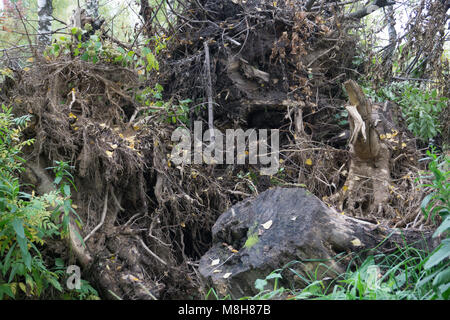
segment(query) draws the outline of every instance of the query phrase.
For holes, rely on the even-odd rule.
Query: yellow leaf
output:
[[[71,112],[69,114],[70,119],[71,118],[77,119],[77,116]]]
[[[109,151],[105,151],[108,157],[111,158],[113,157],[113,152]]]
[[[348,189],[348,186],[346,185],[344,185],[342,189],[345,193]]]
[[[26,61],[30,63],[34,62],[34,58],[32,57],[31,57],[26,60]]]
[[[26,67],[22,69],[26,72],[30,71],[30,68],[28,67]]]
[[[25,293],[27,293],[26,286],[25,284],[21,282],[21,283],[18,284],[21,290]]]
[[[75,204],[73,204],[70,206],[74,209],[77,209],[79,207]]]
[[[180,223],[181,227],[185,228],[186,227],[185,222],[182,222]]]
[[[350,242],[356,247],[358,247],[362,245],[361,242],[358,238],[356,238]]]
[[[380,140],[382,140],[386,139],[386,135],[382,134],[378,137],[380,137]]]
[[[137,75],[142,75],[146,72],[142,69],[137,72],[139,74]]]
[[[305,162],[306,165],[311,166],[312,166],[313,162],[312,163],[312,159],[308,158]]]
[[[234,253],[238,253],[239,251],[235,249],[232,249],[231,252]]]

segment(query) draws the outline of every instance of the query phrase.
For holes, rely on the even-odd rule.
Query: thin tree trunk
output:
[[[368,5],[361,9],[347,15],[345,18],[356,19],[361,19],[366,16],[379,9],[384,7],[393,5],[396,3],[386,0],[374,0]]]
[[[53,9],[52,0],[38,0],[38,42],[39,46],[44,47],[51,44],[52,34],[52,23],[53,17],[52,19]]]
[[[396,20],[395,22],[394,11],[393,6],[386,7],[385,16],[388,23],[389,44],[384,54],[383,61],[386,67],[385,79],[390,79],[392,76],[392,63],[394,54],[397,44],[397,33],[395,28]]]
[[[91,17],[96,21],[99,16],[99,0],[87,0],[86,3],[87,15]]]

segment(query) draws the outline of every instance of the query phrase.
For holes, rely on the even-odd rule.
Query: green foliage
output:
[[[264,279],[256,279],[255,288],[260,292],[256,295],[251,297],[245,297],[241,299],[288,299],[303,300],[307,299],[320,300],[409,300],[432,299],[448,299],[449,283],[448,261],[446,265],[442,262],[449,255],[439,254],[439,247],[431,256],[424,250],[419,250],[405,243],[394,252],[389,254],[382,254],[370,255],[361,260],[359,256],[351,259],[346,272],[339,274],[330,267],[325,260],[318,260],[292,261],[282,268],[274,271]],[[278,283],[284,272],[291,272],[297,280],[291,289],[279,287]],[[294,266],[298,264],[302,265],[301,270],[309,270],[312,262],[316,267],[304,274],[300,274]],[[332,259],[338,262],[348,258],[347,256],[338,255]],[[446,226],[437,230],[436,234],[448,229],[448,221]],[[268,288],[270,279],[274,279],[273,285]],[[296,289],[300,284],[303,289]],[[355,270],[354,264],[359,265]],[[444,245],[448,245],[447,241]]]
[[[74,187],[73,178],[69,171],[70,167],[64,162],[56,162],[56,166],[52,168],[56,177],[54,182],[57,189],[50,193],[39,196],[22,192],[18,174],[24,170],[23,165],[25,161],[19,155],[23,147],[31,145],[35,140],[21,140],[21,133],[29,120],[28,116],[14,118],[10,109],[2,105],[2,112],[0,112],[0,300],[6,296],[10,298],[39,298],[48,288],[53,288],[62,293],[64,292],[59,280],[65,276],[65,269],[61,260],[57,259],[56,268],[50,269],[46,264],[41,253],[47,239],[58,236],[64,237],[67,233],[69,213],[75,213],[71,206],[70,193],[70,186]],[[98,296],[94,289],[86,282],[82,282],[81,290],[69,293],[70,297],[83,299],[88,298],[94,298]],[[63,224],[59,224],[61,213],[64,214]]]
[[[71,212],[76,218],[75,221],[81,229],[81,220],[74,209],[72,208],[71,191],[71,186],[76,190],[75,185],[73,181],[73,177],[70,172],[74,167],[63,161],[55,161],[55,166],[46,169],[52,169],[55,175],[55,179],[53,182],[56,188],[58,188],[58,194],[60,195],[59,202],[56,204],[54,212],[59,212],[56,214],[60,214],[61,210],[63,212],[62,227],[62,236],[64,237],[68,234],[69,226],[69,217]],[[82,238],[78,233],[77,235],[83,244]]]
[[[428,187],[433,191],[422,200],[421,208],[426,217],[430,216],[433,220],[438,215],[442,218],[442,222],[435,232],[433,238],[446,236],[441,243],[428,258],[424,266],[425,270],[432,270],[431,274],[420,281],[419,285],[423,286],[431,283],[433,290],[433,299],[450,299],[450,264],[449,260],[450,254],[450,176],[450,159],[447,157],[439,156],[433,151],[427,151],[428,158],[426,158],[431,160],[428,166],[430,175],[421,177],[431,180],[430,183],[422,185],[422,187]]]
[[[44,239],[59,234],[58,227],[52,219],[52,204],[60,200],[56,192],[37,197],[20,191],[20,185],[17,174],[23,170],[22,166],[24,161],[19,155],[23,147],[32,144],[33,140],[21,141],[20,134],[29,119],[28,117],[14,118],[9,107],[2,106],[3,112],[0,113],[0,258],[0,300],[5,294],[13,299],[20,295],[19,289],[27,296],[39,297],[44,289],[51,285],[57,289],[61,290],[57,275],[46,267],[39,249],[44,243]]]
[[[417,137],[426,142],[440,133],[444,124],[440,122],[441,116],[441,112],[446,108],[448,99],[444,97],[439,97],[437,90],[428,91],[420,88],[406,81],[390,84],[385,86],[376,91],[367,86],[362,86],[366,95],[376,102],[382,102],[389,100],[398,104],[401,108],[403,115],[407,122],[409,130]]]
[[[244,245],[245,248],[249,249],[254,246],[254,245],[258,243],[259,239],[258,234],[257,232],[254,232],[249,235]]]
[[[282,294],[285,290],[285,288],[281,287],[279,289],[278,285],[279,279],[282,279],[282,274],[281,276],[282,269],[277,269],[272,272],[267,276],[263,279],[256,279],[254,286],[260,292],[255,296],[250,299],[255,300],[269,300],[273,298]],[[270,290],[265,289],[266,286],[270,285],[271,280],[273,280],[273,284]]]
[[[449,157],[439,156],[433,151],[427,150],[427,158],[422,160],[431,160],[428,165],[429,174],[425,176],[421,176],[420,178],[430,180],[430,182],[422,185],[421,187],[426,187],[430,188],[432,192],[425,197],[422,202],[421,208],[426,217],[430,215],[433,220],[436,215],[440,215],[443,219],[447,217],[450,211],[450,170],[449,172],[450,165],[450,161]]]
[[[149,87],[144,88],[141,92],[136,95],[137,102],[143,104],[149,108],[145,110],[147,114],[163,111],[160,121],[172,124],[176,124],[179,122],[186,125],[189,125],[190,113],[190,109],[189,105],[192,101],[191,99],[187,99],[179,101],[178,104],[174,104],[172,100],[166,101],[163,100],[163,93],[164,88],[158,83],[153,88]]]
[[[70,55],[74,57],[79,57],[84,61],[89,61],[93,63],[97,63],[101,61],[109,62],[114,61],[117,57],[121,55],[120,51],[110,45],[104,43],[100,38],[98,34],[91,35],[88,40],[82,41],[82,36],[88,32],[87,29],[71,28],[72,37],[62,36],[54,40],[53,44],[45,50],[44,55],[49,58],[53,57],[57,58],[63,55]]]

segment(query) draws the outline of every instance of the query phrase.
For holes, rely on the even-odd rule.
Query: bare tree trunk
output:
[[[375,0],[370,3],[370,4],[366,6],[361,9],[347,15],[346,18],[357,19],[361,19],[366,16],[379,9],[384,7],[393,5],[396,3],[386,0]]]
[[[386,81],[392,77],[392,64],[393,58],[397,44],[397,33],[395,28],[396,20],[395,22],[394,11],[393,6],[387,6],[385,13],[385,17],[388,24],[389,43],[385,50],[383,57],[383,64],[385,65],[384,78]]]
[[[87,15],[91,17],[96,21],[99,16],[99,0],[87,0],[86,3]]]
[[[52,19],[53,9],[52,0],[38,0],[38,44],[43,47],[51,44],[52,34]]]
[[[350,80],[343,83],[348,94],[351,105],[346,107],[348,111],[349,115],[350,128],[352,136],[350,142],[352,157],[350,165],[349,172],[345,186],[338,194],[340,198],[338,208],[343,211],[345,201],[347,203],[346,207],[357,216],[364,216],[368,214],[374,214],[377,216],[385,216],[391,214],[387,203],[389,198],[390,172],[389,162],[391,155],[389,149],[380,139],[377,129],[377,121],[373,119],[376,113],[373,109],[372,105],[366,98],[362,90],[355,81]]]
[[[175,20],[176,16],[174,12],[175,10],[176,1],[174,0],[166,0],[167,2],[166,6],[167,18],[169,23],[173,23]]]

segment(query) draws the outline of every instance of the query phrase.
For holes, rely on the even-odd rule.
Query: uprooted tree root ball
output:
[[[73,191],[73,201],[82,223],[81,235],[87,246],[81,249],[75,238],[70,242],[75,258],[84,263],[85,273],[102,291],[103,296],[113,298],[112,293],[126,299],[167,299],[205,296],[205,288],[196,268],[196,262],[211,246],[211,228],[221,213],[235,203],[275,186],[304,187],[319,198],[346,214],[396,227],[418,226],[427,222],[421,219],[416,177],[419,154],[403,123],[385,126],[382,139],[390,150],[388,197],[381,210],[372,206],[375,181],[356,171],[358,186],[350,189],[347,183],[351,154],[346,146],[349,134],[342,83],[358,74],[351,61],[356,54],[357,39],[348,31],[356,26],[354,21],[342,20],[336,15],[324,16],[305,13],[287,1],[282,7],[251,0],[241,6],[233,1],[210,1],[191,2],[178,20],[177,32],[168,43],[168,54],[160,57],[159,81],[164,87],[164,98],[192,99],[188,124],[166,122],[167,110],[143,105],[136,98],[143,86],[152,87],[157,81],[142,82],[136,71],[103,61],[95,64],[75,58],[38,59],[31,70],[18,74],[21,79],[9,88],[4,99],[15,106],[17,115],[32,114],[32,120],[25,134],[37,140],[26,153],[28,168],[22,179],[36,186],[39,193],[51,189],[52,173],[45,169],[57,161],[66,161],[73,165],[77,191]],[[207,98],[214,100],[214,125],[221,131],[228,129],[280,129],[280,170],[272,176],[259,175],[260,165],[176,165],[169,160],[173,145],[171,134],[180,125],[192,130],[194,120],[203,120],[207,128]],[[378,107],[383,123],[388,124],[401,117],[396,105]],[[55,244],[54,250],[66,255],[64,246]],[[205,64],[206,52],[208,48],[210,64]],[[207,86],[212,88],[212,96],[208,97]]]
[[[139,90],[138,76],[133,71],[113,65],[93,64],[81,61],[58,59],[50,62],[43,60],[23,76],[23,80],[9,95],[16,108],[16,113],[32,114],[32,121],[24,133],[30,138],[36,138],[36,143],[28,152],[27,171],[24,175],[24,181],[37,186],[38,191],[44,193],[50,191],[52,178],[46,168],[52,166],[54,161],[66,161],[74,165],[75,184],[78,190],[72,194],[76,210],[83,223],[81,233],[85,238],[87,249],[75,249],[76,258],[90,266],[93,275],[105,295],[110,291],[128,298],[176,297],[190,288],[194,295],[198,295],[199,284],[192,265],[187,263],[200,257],[207,248],[210,240],[209,230],[222,209],[230,205],[232,194],[225,192],[226,188],[213,178],[205,168],[187,168],[184,172],[170,166],[171,134],[175,127],[159,121],[161,114],[155,113],[143,118],[136,118],[135,111],[142,107],[135,102],[133,94]],[[97,232],[92,232],[99,224],[102,228]],[[64,253],[64,248],[56,248],[60,253]],[[134,292],[128,297],[125,292]]]

